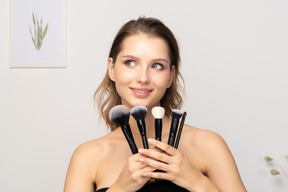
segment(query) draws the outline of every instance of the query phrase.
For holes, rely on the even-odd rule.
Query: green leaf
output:
[[[41,26],[38,26],[38,30],[37,39],[38,47],[40,50],[41,46],[42,37],[41,32]]]
[[[45,37],[48,30],[48,23],[47,23],[44,29],[43,36],[43,40],[44,38]]]
[[[31,37],[34,45],[37,50],[36,46],[37,48],[36,42],[35,44],[35,39],[32,37]]]
[[[32,12],[33,22],[35,26],[35,19],[34,12]]]
[[[29,24],[29,29],[31,37],[33,37],[31,29],[31,26]]]

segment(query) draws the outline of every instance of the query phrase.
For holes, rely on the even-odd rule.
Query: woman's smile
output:
[[[133,94],[137,97],[143,98],[148,97],[153,90],[152,89],[140,88],[130,88]]]

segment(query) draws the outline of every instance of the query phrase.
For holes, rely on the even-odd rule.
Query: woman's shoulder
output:
[[[183,129],[183,133],[182,133],[184,137],[183,137],[185,141],[190,143],[191,146],[191,144],[196,147],[204,147],[208,145],[221,144],[219,145],[223,144],[224,140],[223,139],[219,134],[215,132],[210,130],[202,129],[193,126],[187,125],[185,125]]]
[[[116,131],[111,132],[108,134],[99,138],[87,141],[84,142],[79,145],[74,152],[74,155],[83,156],[85,157],[86,156],[97,158],[102,157],[100,156],[105,156],[106,153],[113,149],[116,144],[117,146],[117,141],[120,141],[121,139],[121,135],[117,133],[118,131],[114,130]]]
[[[207,169],[207,165],[208,166],[214,162],[224,161],[223,157],[224,158],[226,158],[231,156],[231,152],[222,136],[215,132],[214,131],[197,128],[192,126],[186,125],[183,130],[183,137],[181,143],[182,141],[182,151],[189,155],[192,159],[201,163],[203,169]]]
[[[118,134],[116,130],[102,137],[92,140],[87,141],[80,144],[74,151],[71,158],[70,163],[70,167],[83,170],[83,172],[87,168],[90,173],[92,169],[95,173],[98,168],[98,166],[102,164],[113,151],[113,150],[117,148],[115,146],[119,143],[120,143],[121,138],[120,134]]]
[[[227,146],[223,138],[219,134],[215,132],[210,130],[202,129],[192,126],[188,125],[185,125],[183,129],[183,130],[179,147],[182,145],[182,150],[189,154],[193,155],[193,157],[196,153],[198,157],[206,158],[210,158],[212,154],[215,154],[215,152],[225,151],[227,150]]]
[[[79,186],[84,184],[84,187],[90,187],[88,191],[93,188],[93,184],[95,183],[95,179],[101,167],[107,165],[107,163],[105,164],[110,154],[113,154],[113,146],[117,150],[115,146],[119,141],[121,137],[117,133],[117,131],[113,131],[113,132],[106,135],[97,139],[87,141],[79,145],[74,151],[71,158],[68,169],[66,178],[66,182],[65,186],[75,186],[75,184],[79,185]]]

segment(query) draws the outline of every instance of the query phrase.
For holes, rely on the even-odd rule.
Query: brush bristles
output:
[[[165,109],[163,107],[157,106],[155,107],[153,107],[151,111],[153,116],[154,116],[155,119],[162,119],[164,117],[165,113]]]
[[[130,115],[129,109],[126,106],[122,105],[118,105],[114,107],[110,110],[109,115],[109,119],[116,124],[120,126],[128,124]]]
[[[147,108],[144,106],[136,106],[132,108],[130,112],[131,114],[135,119],[136,120],[140,120],[141,118],[141,120],[145,119],[147,112]]]
[[[183,110],[173,109],[172,110],[172,118],[176,118],[177,119],[181,118],[182,114],[183,116],[184,111]]]

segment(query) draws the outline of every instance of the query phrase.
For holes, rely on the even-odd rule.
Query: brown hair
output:
[[[171,63],[170,69],[174,64],[175,68],[175,73],[173,81],[170,87],[166,91],[163,97],[160,101],[161,106],[165,109],[165,115],[170,116],[172,109],[176,109],[181,107],[183,102],[182,95],[184,92],[184,88],[185,84],[182,76],[179,70],[180,61],[180,57],[178,44],[176,39],[170,29],[165,26],[160,20],[153,18],[140,17],[136,20],[131,20],[122,26],[122,27],[118,32],[112,44],[109,55],[113,60],[115,64],[117,56],[121,50],[124,39],[132,35],[143,33],[151,35],[157,37],[161,38],[166,41],[169,47],[169,55]],[[94,95],[94,100],[96,101],[100,114],[100,118],[102,117],[106,123],[108,127],[110,127],[113,132],[118,126],[109,120],[109,113],[110,109],[116,105],[121,104],[121,99],[117,92],[115,86],[115,84],[109,77],[107,72],[102,82],[97,89]],[[180,79],[183,83],[181,85]]]

